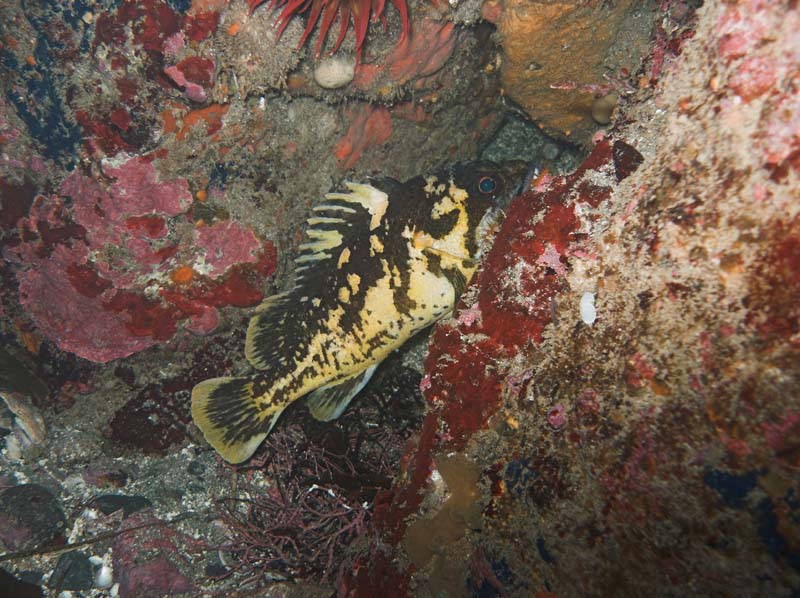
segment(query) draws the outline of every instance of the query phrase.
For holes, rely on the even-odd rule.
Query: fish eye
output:
[[[497,186],[497,181],[492,176],[485,175],[480,178],[477,185],[480,192],[486,194],[492,193],[496,190]]]

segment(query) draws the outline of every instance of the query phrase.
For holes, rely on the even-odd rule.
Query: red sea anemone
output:
[[[278,19],[278,38],[295,14],[309,11],[306,27],[300,42],[301,47],[305,42],[321,17],[320,35],[315,48],[315,59],[319,56],[323,44],[332,25],[338,16],[340,24],[339,35],[332,49],[333,53],[339,48],[346,34],[351,19],[355,30],[357,62],[360,63],[362,46],[366,35],[370,19],[375,20],[381,19],[385,23],[383,12],[386,0],[271,0],[270,8],[283,7]],[[390,0],[400,13],[402,24],[401,42],[409,31],[408,14],[406,0]],[[267,0],[248,0],[250,13]]]

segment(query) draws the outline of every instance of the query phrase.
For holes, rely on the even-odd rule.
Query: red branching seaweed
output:
[[[352,407],[336,422],[321,423],[312,419],[305,409],[291,410],[272,433],[250,464],[235,469],[235,493],[217,500],[217,507],[232,537],[220,549],[231,556],[228,573],[240,575],[257,585],[280,576],[292,579],[311,579],[324,583],[334,582],[359,557],[355,549],[349,549],[353,542],[367,532],[376,493],[390,487],[408,438],[421,416],[422,401],[418,391],[418,377],[406,370],[391,380],[377,380],[376,389],[358,398]]]
[[[343,549],[355,538],[364,532],[369,518],[368,503],[351,503],[333,488],[313,484],[306,488],[295,476],[284,482],[278,477],[285,466],[291,466],[288,459],[277,459],[268,464],[266,470],[277,478],[275,484],[262,496],[250,498],[227,498],[220,502],[224,521],[236,531],[234,540],[222,548],[236,555],[237,563],[231,568],[258,582],[267,575],[282,574],[290,578],[320,577],[328,582]]]
[[[315,49],[315,58],[319,56],[323,44],[332,25],[338,18],[340,25],[339,33],[331,52],[338,50],[346,35],[351,19],[356,37],[356,48],[357,62],[361,62],[361,53],[370,20],[380,20],[385,23],[384,9],[386,0],[271,0],[270,8],[281,7],[282,11],[278,18],[278,37],[282,34],[291,19],[297,14],[308,11],[307,24],[299,45],[304,44],[316,26],[320,21],[320,34]],[[401,43],[405,38],[409,29],[408,9],[405,0],[390,0],[397,9],[402,21]],[[247,0],[251,12],[267,0]]]

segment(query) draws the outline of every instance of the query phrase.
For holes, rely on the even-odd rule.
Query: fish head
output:
[[[430,250],[463,261],[463,269],[467,270],[475,267],[482,253],[491,243],[503,219],[504,209],[517,193],[528,166],[525,162],[508,162],[500,164],[484,160],[457,164],[446,170],[426,178],[426,192],[429,199],[425,225],[421,228],[426,232],[425,238]]]
[[[467,190],[469,197],[466,207],[471,225],[470,231],[474,242],[469,244],[473,259],[479,259],[484,250],[490,246],[504,218],[505,210],[513,197],[518,195],[530,165],[521,161],[510,161],[499,163],[488,161],[476,161],[461,165],[457,164],[453,169],[453,178],[456,184]]]
[[[470,198],[470,208],[474,210],[489,209],[496,207],[503,209],[508,206],[510,200],[521,192],[521,184],[530,168],[530,164],[523,161],[515,160],[498,163],[486,160],[479,160],[471,162],[455,164],[451,170],[451,176],[456,185],[466,190]]]

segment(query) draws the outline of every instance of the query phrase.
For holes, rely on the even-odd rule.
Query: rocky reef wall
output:
[[[5,2],[0,23],[0,247],[2,254],[0,385],[2,560],[17,576],[53,589],[136,596],[215,592],[283,596],[379,596],[792,595],[800,585],[799,439],[800,145],[800,18],[796,2],[759,0],[716,2],[557,2],[533,0],[359,3],[366,38],[320,39],[320,30],[255,0],[99,0],[92,2]],[[423,345],[392,359],[337,422],[316,423],[302,407],[286,414],[251,463],[223,465],[190,421],[190,389],[202,379],[248,371],[242,350],[246,321],[262,298],[292,283],[292,264],[311,205],[340,182],[376,174],[404,178],[483,153],[495,157],[534,156],[542,171],[510,206],[494,245],[451,318],[435,327],[419,374]],[[555,137],[503,141],[512,114],[517,132],[541,128]],[[383,9],[384,27],[368,16]]]
[[[790,595],[800,584],[798,549],[798,391],[800,384],[797,293],[800,270],[798,80],[800,15],[795,4],[752,1],[708,3],[698,11],[696,25],[680,46],[680,55],[631,99],[624,124],[594,137],[592,152],[577,172],[564,177],[543,176],[513,204],[495,245],[452,320],[436,328],[422,385],[430,409],[400,482],[375,502],[381,542],[346,582],[353,595],[365,596],[399,587],[411,594],[550,596],[623,595]]]

